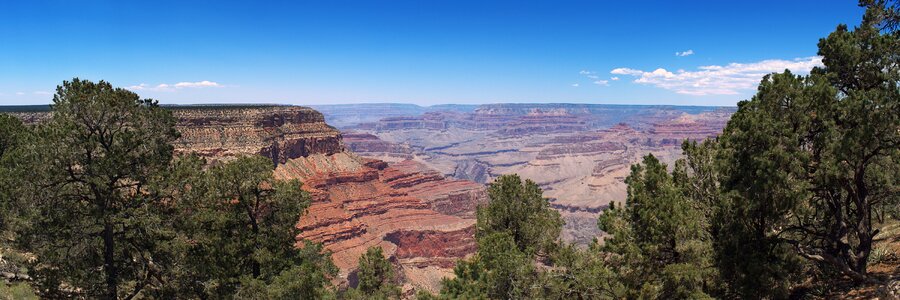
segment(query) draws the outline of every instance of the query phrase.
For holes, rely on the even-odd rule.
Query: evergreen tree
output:
[[[557,249],[559,237],[563,223],[558,212],[549,207],[549,203],[542,195],[540,188],[530,180],[523,182],[518,175],[502,175],[488,187],[490,202],[478,208],[476,237],[479,250],[473,258],[459,262],[454,270],[456,278],[443,281],[441,298],[460,299],[509,299],[542,297],[548,283],[539,279],[540,275],[535,265],[540,261],[539,256],[549,256]]]
[[[887,211],[900,205],[900,195],[896,192],[900,186],[900,125],[900,70],[896,53],[900,42],[900,33],[896,32],[896,2],[861,1],[867,8],[861,25],[852,30],[844,25],[819,42],[819,53],[823,58],[824,67],[814,69],[809,76],[797,76],[789,72],[765,76],[752,100],[741,102],[720,138],[717,156],[722,193],[713,225],[718,263],[721,273],[734,292],[747,297],[785,297],[791,284],[796,282],[801,257],[817,266],[826,278],[831,274],[849,277],[858,282],[870,281],[866,268],[874,237]]]
[[[31,135],[31,129],[23,125],[21,121],[14,117],[7,115],[0,115],[0,258],[2,256],[4,249],[10,246],[8,242],[15,239],[14,232],[17,225],[23,225],[19,222],[27,221],[21,215],[28,205],[28,201],[22,201],[27,194],[22,189],[27,186],[24,181],[28,170],[26,162],[27,149]]]
[[[522,181],[518,175],[504,175],[499,177],[489,186],[488,191],[490,201],[487,205],[477,208],[477,231],[475,235],[479,238],[503,231],[511,236],[518,250],[530,255],[540,251],[549,252],[557,241],[562,228],[563,222],[558,212],[550,208],[547,199],[543,198],[542,192],[538,186],[531,180]]]
[[[601,249],[613,254],[607,261],[627,291],[624,297],[655,298],[708,298],[709,289],[715,274],[712,264],[712,246],[706,228],[706,218],[688,196],[674,181],[667,168],[652,155],[647,155],[641,165],[633,165],[631,175],[625,180],[629,187],[625,206],[617,206],[613,203],[601,216],[599,222],[600,228],[610,234]]]
[[[160,230],[163,219],[156,213],[161,200],[145,190],[153,176],[167,167],[172,157],[172,142],[178,137],[171,114],[157,105],[155,101],[142,99],[130,91],[113,87],[105,81],[95,83],[75,78],[58,87],[53,99],[52,117],[38,129],[40,161],[32,166],[31,186],[43,194],[35,199],[35,206],[39,211],[32,219],[33,225],[23,232],[21,241],[26,251],[36,254],[37,260],[30,270],[47,297],[61,297],[60,285],[63,281],[68,289],[92,298],[133,298],[150,284],[157,273],[158,246],[168,239]]]
[[[21,276],[25,275],[28,256],[16,249],[17,233],[28,228],[34,211],[33,198],[40,194],[39,190],[32,189],[29,181],[33,156],[31,145],[34,137],[32,128],[26,126],[17,118],[7,115],[0,114],[0,272]],[[37,299],[31,287],[27,282],[13,283],[5,283],[0,278],[0,299]]]
[[[787,72],[783,74],[767,75],[762,81],[758,92],[751,101],[739,103],[738,112],[733,115],[720,139],[722,163],[722,186],[727,192],[723,197],[716,223],[717,237],[717,248],[720,271],[732,287],[732,291],[740,295],[753,298],[774,296],[778,298],[786,297],[799,266],[796,254],[774,234],[776,229],[787,225],[787,217],[808,195],[808,182],[803,180],[803,166],[807,164],[811,153],[804,152],[799,142],[803,133],[792,129],[805,125],[799,121],[807,117],[809,105],[800,100],[804,97],[802,90],[805,85],[803,79]]]
[[[508,232],[496,232],[478,237],[478,251],[472,259],[458,262],[454,270],[456,278],[442,281],[441,297],[449,299],[511,299],[534,298],[540,295],[540,289],[535,289],[538,275],[533,258],[519,250],[512,235]]]
[[[593,244],[589,249],[581,249],[575,245],[569,244],[560,246],[554,253],[552,259],[553,267],[543,271],[539,279],[539,285],[544,289],[540,292],[542,298],[551,299],[620,299],[626,297],[626,288],[616,277],[605,261],[606,256],[597,244]]]
[[[371,247],[359,258],[358,271],[357,269],[358,282],[357,287],[348,291],[344,298],[351,299],[399,299],[401,291],[394,281],[396,281],[394,271],[390,261],[385,258],[381,247]]]
[[[179,183],[175,187],[190,186],[182,195],[179,205],[183,220],[179,222],[181,244],[186,255],[182,262],[186,267],[175,277],[182,285],[176,292],[191,292],[202,298],[209,297],[226,298],[232,295],[279,299],[300,296],[304,298],[318,298],[327,295],[330,278],[336,274],[336,269],[320,245],[304,242],[297,249],[295,238],[298,233],[295,224],[310,203],[309,195],[300,189],[301,183],[296,180],[283,181],[274,179],[272,161],[262,156],[238,157],[229,162],[213,166],[203,175],[204,179],[187,184]]]

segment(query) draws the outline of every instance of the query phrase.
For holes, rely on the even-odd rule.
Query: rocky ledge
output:
[[[282,164],[291,159],[316,154],[332,154],[344,151],[339,131],[326,124],[322,114],[310,108],[295,106],[189,106],[170,108],[177,120],[177,126],[182,136],[175,144],[177,152],[181,153],[193,151],[214,160],[227,159],[239,155],[258,154],[271,158],[273,162]]]

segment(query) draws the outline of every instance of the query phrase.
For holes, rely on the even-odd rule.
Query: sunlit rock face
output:
[[[273,162],[282,164],[291,159],[303,157],[313,154],[332,154],[344,151],[339,131],[326,124],[322,114],[310,108],[294,106],[248,106],[244,107],[216,106],[199,106],[184,108],[176,108],[171,111],[177,120],[177,126],[182,135],[175,143],[176,149],[179,153],[194,152],[216,160],[226,160],[242,154],[258,154],[271,158]]]

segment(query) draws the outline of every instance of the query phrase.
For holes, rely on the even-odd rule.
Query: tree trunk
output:
[[[105,223],[103,232],[104,252],[104,267],[106,275],[106,292],[105,299],[117,299],[117,283],[118,271],[116,268],[114,260],[114,251],[115,251],[113,226],[108,222]]]
[[[259,228],[255,218],[252,223],[252,228],[254,237],[254,249],[259,249]],[[259,278],[261,274],[261,269],[259,261],[253,258],[252,263],[252,270],[254,278]]]

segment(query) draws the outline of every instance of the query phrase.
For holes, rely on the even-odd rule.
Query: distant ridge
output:
[[[230,104],[224,103],[226,104],[162,104],[159,106],[169,109],[202,109],[227,108],[248,108],[271,107],[280,107],[297,106],[299,105],[267,103],[240,103]],[[33,112],[47,112],[51,111],[51,105],[47,104],[42,105],[0,105],[0,112],[14,113]]]
[[[4,106],[0,105],[0,112],[14,113],[21,112],[49,112],[51,109],[50,105],[16,105]]]

